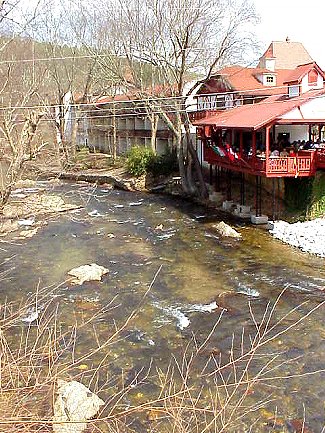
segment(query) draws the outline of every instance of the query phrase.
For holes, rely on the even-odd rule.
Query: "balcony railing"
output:
[[[325,169],[325,149],[318,149],[317,151],[316,162],[317,168],[324,169]]]
[[[220,155],[218,152],[218,146],[215,150],[212,146],[204,146],[204,160],[211,164],[216,164],[222,167],[231,169],[236,171],[249,172],[253,174],[263,175],[269,177],[284,177],[288,176],[293,177],[310,176],[314,175],[316,168],[316,151],[304,152],[304,154],[290,157],[271,157],[266,160],[266,158],[241,156],[233,153],[224,152]],[[325,151],[324,153],[324,164],[325,162]]]

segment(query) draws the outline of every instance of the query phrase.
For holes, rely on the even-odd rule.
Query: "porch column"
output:
[[[233,146],[233,139],[234,135],[233,133],[233,129],[230,129],[229,136],[229,142],[230,146]]]
[[[256,132],[255,129],[252,133],[252,157],[254,161],[256,158]]]
[[[266,166],[265,168],[267,173],[268,170],[269,164],[270,143],[270,132],[271,126],[267,126],[266,128],[265,139],[265,148]]]
[[[240,130],[240,135],[239,150],[239,155],[242,160],[243,154],[243,132],[244,131]]]
[[[209,184],[212,185],[213,185],[213,165],[211,164],[209,164]]]

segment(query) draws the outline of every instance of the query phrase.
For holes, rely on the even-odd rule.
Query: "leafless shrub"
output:
[[[266,307],[263,317],[257,320],[252,308],[250,310],[254,331],[248,332],[243,329],[240,335],[233,335],[231,348],[226,356],[210,349],[208,344],[223,318],[222,312],[209,335],[201,343],[194,337],[187,345],[181,357],[174,356],[166,368],[144,368],[136,373],[128,383],[121,378],[114,377],[110,371],[110,347],[123,339],[122,333],[136,316],[136,310],[120,325],[114,325],[105,339],[96,332],[95,322],[115,309],[115,299],[103,309],[82,320],[76,320],[65,327],[60,321],[57,297],[50,297],[58,288],[49,288],[38,291],[22,305],[6,304],[0,307],[0,424],[2,432],[51,432],[52,409],[57,378],[79,380],[103,398],[106,403],[98,417],[89,423],[88,431],[101,432],[124,432],[133,431],[132,424],[136,418],[146,429],[153,431],[165,431],[178,433],[191,432],[200,433],[209,432],[240,431],[246,419],[258,421],[258,416],[251,416],[273,398],[272,392],[264,392],[261,398],[251,398],[255,388],[263,384],[273,384],[295,377],[280,373],[285,363],[279,354],[268,348],[282,335],[291,331],[325,303],[320,304],[297,316],[298,306],[275,321],[275,314],[281,295],[274,304]],[[134,404],[130,393],[149,378],[155,380],[160,392],[141,403]],[[84,353],[78,349],[78,337],[84,332],[91,334],[92,345]],[[29,314],[37,312],[36,322],[26,323],[26,310]],[[293,319],[288,327],[284,325],[288,318]],[[127,405],[126,397],[130,397]]]

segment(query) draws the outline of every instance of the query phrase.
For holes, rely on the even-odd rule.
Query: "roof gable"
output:
[[[278,95],[286,93],[286,86],[284,85],[284,81],[291,72],[291,70],[282,70],[270,71],[264,68],[247,68],[240,66],[230,66],[224,68],[217,72],[205,83],[202,86],[198,93],[217,93],[231,90],[236,91],[245,92],[250,95],[271,95],[276,94]],[[276,86],[272,87],[263,85],[261,81],[257,78],[260,76],[265,74],[276,75]],[[222,90],[218,84],[217,86],[218,79],[222,81],[225,87]]]
[[[313,60],[301,42],[292,42],[289,40],[286,41],[273,41],[269,46],[265,52],[261,57],[259,62],[258,67],[265,67],[265,60],[271,58],[275,58],[275,69],[295,69],[298,65],[309,63],[313,61]]]
[[[313,71],[316,71],[324,80],[325,78],[325,74],[323,70],[318,66],[316,62],[311,62],[311,63],[300,65],[288,76],[284,83],[286,84],[295,82],[300,83],[304,76],[306,76],[309,72]]]

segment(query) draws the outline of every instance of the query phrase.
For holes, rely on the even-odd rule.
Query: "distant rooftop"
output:
[[[293,42],[288,39],[285,41],[273,41],[269,46],[259,61],[258,68],[265,68],[265,59],[275,58],[275,69],[295,69],[299,65],[305,64],[313,62],[313,60],[301,42]]]

